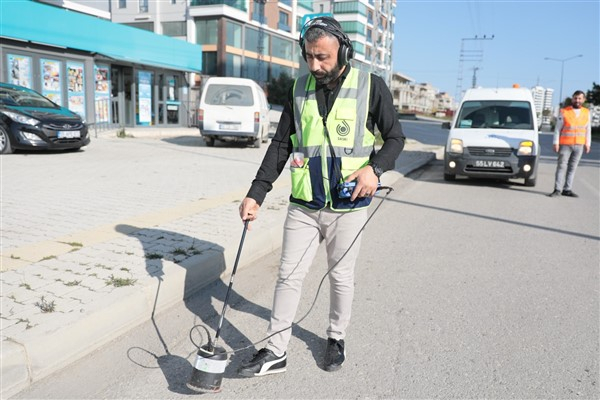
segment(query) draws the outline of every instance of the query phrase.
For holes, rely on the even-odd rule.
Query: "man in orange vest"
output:
[[[583,92],[579,90],[572,95],[572,105],[561,109],[555,131],[553,143],[554,151],[558,153],[558,162],[555,177],[555,182],[554,191],[548,196],[553,197],[559,196],[579,197],[571,190],[577,166],[584,150],[589,154],[591,145],[591,114],[587,108],[583,107],[585,96]]]

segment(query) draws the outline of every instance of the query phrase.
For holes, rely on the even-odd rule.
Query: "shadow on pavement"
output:
[[[117,231],[140,241],[146,258],[146,270],[149,276],[157,279],[156,295],[150,318],[165,354],[159,355],[139,347],[133,347],[128,350],[128,358],[134,363],[143,368],[157,368],[147,364],[156,363],[163,373],[171,392],[182,394],[197,394],[185,386],[192,373],[197,349],[192,346],[200,346],[207,343],[208,339],[202,329],[195,329],[203,333],[199,340],[194,338],[190,345],[192,352],[183,356],[171,353],[167,344],[155,319],[155,313],[160,302],[163,285],[168,279],[165,269],[165,260],[170,261],[185,269],[185,279],[181,296],[188,310],[201,320],[195,325],[204,325],[214,339],[228,288],[228,284],[218,277],[226,270],[223,253],[224,249],[217,244],[177,233],[160,229],[142,228],[121,224],[116,227]],[[250,358],[255,348],[253,342],[234,324],[224,318],[218,345],[236,350],[244,349],[229,356],[229,362],[224,375],[225,380],[241,378],[236,372],[241,362]],[[270,310],[239,295],[232,286],[228,301],[228,308],[247,313],[269,322]],[[325,340],[297,325],[293,325],[293,335],[305,342],[318,364],[325,346]],[[137,362],[131,355],[134,350],[146,353],[146,365]],[[211,258],[200,258],[206,251],[211,251],[216,256]],[[213,304],[214,299],[221,303],[218,309]],[[202,267],[211,271],[201,271]]]

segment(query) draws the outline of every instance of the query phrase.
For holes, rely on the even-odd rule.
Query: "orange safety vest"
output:
[[[563,126],[560,132],[560,137],[559,141],[560,145],[584,145],[586,142],[587,125],[589,121],[589,109],[582,107],[578,117],[576,115],[572,106],[569,106],[560,110],[563,118]]]

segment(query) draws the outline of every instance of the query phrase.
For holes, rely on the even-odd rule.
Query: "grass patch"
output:
[[[146,253],[145,256],[146,259],[162,259],[163,257],[163,255],[159,253]]]
[[[134,285],[137,280],[130,278],[119,278],[112,275],[107,279],[106,278],[105,282],[108,287],[110,285],[115,287],[132,286]]]
[[[26,283],[23,283],[19,284],[19,287],[23,287],[28,290],[32,290],[30,285]]]
[[[187,251],[185,249],[179,248],[175,248],[171,253],[171,254],[176,255],[187,255]]]
[[[42,312],[45,313],[50,313],[55,311],[55,302],[53,301],[48,301],[42,296],[40,300],[40,301],[35,303],[35,306],[39,307]]]
[[[83,247],[83,244],[79,242],[59,242],[65,244],[66,244],[72,247],[76,247],[80,248]]]
[[[10,257],[12,259],[20,259],[21,257],[13,255],[12,253]]]
[[[41,259],[40,261],[45,261],[53,259],[55,259],[58,257],[54,255],[49,255],[51,256],[47,256]]]

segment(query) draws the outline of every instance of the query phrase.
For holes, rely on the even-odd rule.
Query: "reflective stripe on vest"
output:
[[[319,113],[315,90],[316,82],[310,73],[297,79],[294,86],[294,120],[296,131],[291,138],[295,152],[301,152],[309,164],[313,195],[312,201],[308,202],[292,198],[293,201],[314,209],[321,209],[329,203],[332,210],[347,211],[369,206],[371,198],[359,199],[353,202],[339,198],[335,189],[340,180],[336,173],[340,169],[343,181],[351,174],[367,164],[374,147],[375,137],[366,127],[371,82],[370,74],[353,68],[349,72],[327,117],[327,127],[339,168],[333,167],[329,143],[325,135],[322,118]]]
[[[571,105],[561,110],[563,119],[563,126],[560,132],[560,136],[559,141],[560,145],[578,145],[585,144],[586,142],[587,125],[589,121],[589,109],[582,107],[578,117]]]

